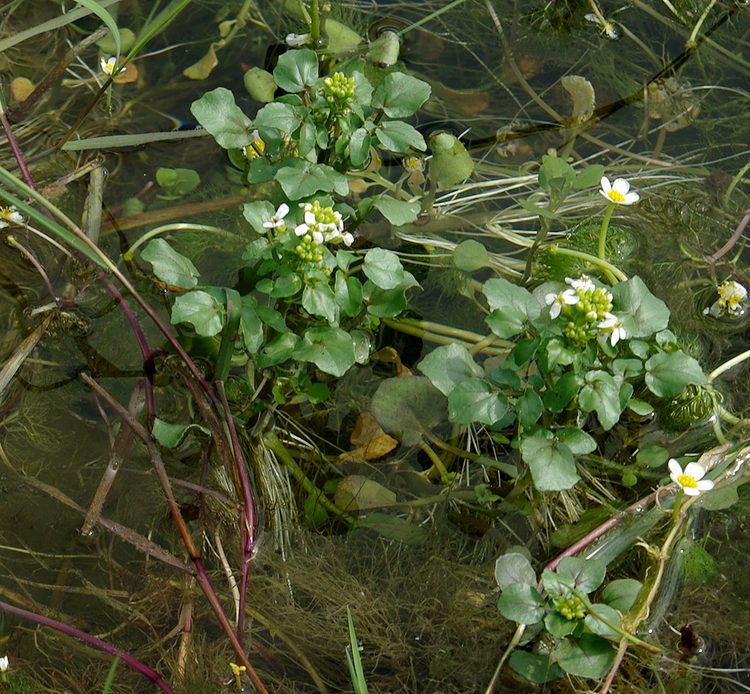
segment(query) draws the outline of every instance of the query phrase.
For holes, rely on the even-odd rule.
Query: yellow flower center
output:
[[[677,477],[677,481],[680,486],[684,488],[697,488],[698,484],[695,478],[689,475],[683,474]]]
[[[623,203],[625,199],[623,194],[615,190],[610,190],[607,194],[612,201],[616,203]]]
[[[12,216],[15,210],[10,207],[6,207],[2,206],[0,209],[0,219],[7,221],[12,221]]]
[[[247,160],[251,160],[261,155],[265,150],[265,143],[262,139],[256,138],[251,145],[246,145],[243,149],[244,154]]]

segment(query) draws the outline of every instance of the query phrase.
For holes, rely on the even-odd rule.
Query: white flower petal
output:
[[[629,182],[625,179],[621,178],[616,178],[612,185],[612,190],[619,193],[623,196],[627,195],[630,188]]]
[[[627,205],[631,205],[639,201],[640,197],[638,193],[633,192],[629,192],[624,195],[624,200],[622,204]]]
[[[676,478],[683,474],[683,470],[679,463],[676,459],[670,459],[668,462],[668,467],[671,474],[670,475],[671,479],[676,482],[677,480]]]
[[[698,496],[701,492],[702,491],[697,488],[693,487],[682,487],[682,490],[686,496]]]
[[[286,203],[282,203],[276,212],[275,218],[282,219],[289,213],[290,209]]]
[[[709,491],[713,489],[715,485],[712,480],[702,480],[697,482],[697,488],[700,492]]]
[[[549,313],[551,319],[556,319],[560,315],[562,308],[561,304],[556,301],[551,305]]]
[[[295,234],[300,237],[305,235],[308,233],[309,229],[308,225],[303,223],[303,224],[298,225],[295,229]]]
[[[691,477],[697,481],[702,479],[705,475],[706,471],[703,466],[696,462],[688,463],[684,470],[684,474]]]
[[[608,193],[612,190],[612,186],[610,181],[607,176],[603,176],[600,182],[601,188],[601,192],[608,198]]]
[[[342,236],[343,243],[348,247],[351,246],[354,241],[354,238],[352,234],[348,232],[344,232]]]

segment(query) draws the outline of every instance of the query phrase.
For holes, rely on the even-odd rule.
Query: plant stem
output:
[[[598,256],[600,260],[606,260],[606,240],[609,224],[615,207],[615,203],[610,203],[604,215],[600,231],[598,247]]]
[[[319,0],[310,0],[310,33],[313,46],[317,46],[320,40],[320,19]]]
[[[584,252],[555,245],[549,248],[551,253],[582,259],[601,269],[607,277],[608,281],[614,284],[618,281],[626,281],[629,277],[618,268],[607,261]]]

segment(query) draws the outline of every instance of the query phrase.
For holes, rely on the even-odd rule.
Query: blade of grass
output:
[[[116,58],[118,61],[121,53],[121,45],[120,32],[117,24],[113,16],[96,0],[74,0],[79,4],[84,6],[99,17],[102,21],[109,29],[112,35],[116,49]]]

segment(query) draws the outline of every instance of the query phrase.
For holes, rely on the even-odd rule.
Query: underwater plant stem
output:
[[[724,373],[750,358],[750,350],[747,350],[732,358],[720,365],[707,375],[707,382],[710,384],[717,378]]]
[[[597,257],[584,252],[557,245],[553,245],[548,248],[550,253],[572,257],[587,261],[592,264],[600,268],[604,273],[612,285],[619,281],[625,281],[628,279],[627,275],[614,265]]]
[[[691,49],[697,46],[697,37],[703,24],[716,3],[716,0],[710,0],[710,1],[696,23],[687,41],[687,48]]]
[[[613,663],[598,694],[607,694],[612,684],[627,651],[628,645],[628,639],[622,638],[619,643],[617,651],[614,658]]]
[[[263,441],[274,454],[287,466],[294,477],[300,483],[307,493],[315,496],[317,502],[326,510],[350,526],[355,525],[355,519],[351,516],[341,510],[310,480],[278,437],[271,431],[263,433]]]
[[[239,608],[237,622],[237,637],[242,645],[244,638],[244,625],[245,607],[250,563],[254,553],[256,541],[256,518],[254,497],[249,478],[247,465],[243,455],[233,418],[226,396],[223,380],[217,380],[215,384],[218,396],[224,410],[224,419],[228,432],[234,458],[236,474],[239,479],[242,503],[242,519],[240,533],[242,559],[241,574],[239,590]]]
[[[722,197],[722,204],[725,209],[728,206],[731,196],[739,183],[748,171],[750,171],[750,161],[748,161],[738,172],[732,179],[727,189]]]
[[[611,218],[613,214],[616,205],[613,201],[609,205],[604,215],[601,226],[600,231],[598,245],[598,256],[600,260],[606,260],[606,241],[607,233]]]
[[[423,441],[419,446],[432,462],[433,468],[437,470],[443,483],[449,483],[452,479],[450,474],[441,459],[430,445]]]
[[[238,639],[202,562],[200,553],[194,543],[175,498],[159,449],[150,433],[138,422],[131,417],[128,411],[97,382],[86,373],[81,373],[81,379],[108,402],[125,424],[130,427],[146,446],[156,475],[168,504],[172,518],[182,539],[186,550],[193,564],[196,577],[224,632],[242,665],[246,667],[247,674],[259,694],[267,694],[267,691],[248,659],[241,644]]]
[[[5,132],[8,143],[24,180],[30,187],[36,190],[36,186],[29,170],[22,152],[14,135],[13,130],[7,115],[5,107],[4,98],[0,89],[0,121]]]
[[[520,642],[526,629],[527,625],[525,624],[519,624],[515,631],[511,640],[502,655],[498,663],[491,679],[484,693],[485,694],[493,694],[495,686],[505,663],[513,651]]]
[[[750,221],[750,209],[745,211],[745,212],[743,217],[730,238],[722,247],[706,259],[710,262],[716,262],[732,249],[737,242],[741,238],[744,231]],[[750,161],[747,166],[750,170]]]
[[[8,235],[5,240],[8,245],[15,249],[30,262],[40,276],[53,302],[60,308],[60,302],[56,294],[46,271],[34,254],[17,241],[13,235]]]
[[[120,466],[132,444],[134,433],[130,427],[123,425],[117,434],[113,443],[108,461],[78,534],[85,538],[89,537],[99,519],[106,498],[119,470]],[[138,419],[145,406],[145,387],[143,381],[138,380],[133,388],[128,405],[128,412],[134,420]]]
[[[87,644],[92,647],[115,656],[145,677],[167,694],[176,694],[160,674],[125,651],[105,641],[69,625],[55,620],[0,601],[0,611],[29,622],[50,628]]]

